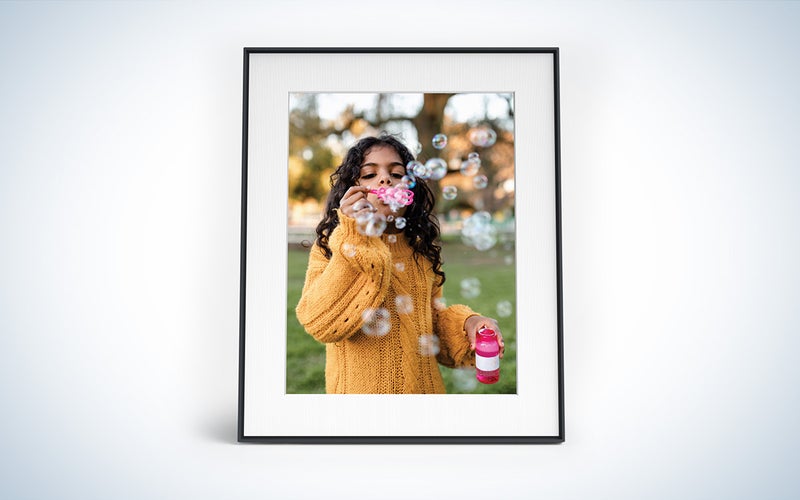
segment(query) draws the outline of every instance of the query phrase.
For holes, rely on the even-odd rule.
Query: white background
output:
[[[800,254],[798,153],[800,5],[796,3],[644,3],[412,2],[392,4],[338,2],[210,3],[0,3],[0,444],[0,497],[5,498],[515,498],[797,498],[800,494],[796,471],[799,455]],[[561,57],[567,442],[558,446],[264,446],[235,444],[238,330],[242,46],[560,46]]]

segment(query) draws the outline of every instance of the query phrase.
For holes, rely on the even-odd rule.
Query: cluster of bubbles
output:
[[[492,224],[491,215],[485,211],[479,211],[464,220],[462,231],[462,241],[467,245],[475,248],[480,251],[486,251],[493,247],[497,242],[497,230]]]
[[[481,284],[479,279],[472,277],[461,279],[460,286],[460,292],[463,297],[469,299],[475,298],[480,295],[481,291]]]
[[[412,183],[406,182],[405,183],[410,189],[415,183],[415,178],[423,179],[440,180],[447,174],[447,163],[442,159],[437,157],[427,160],[425,164],[422,163],[416,160],[409,162],[406,167],[407,172],[411,174],[408,179]]]
[[[356,202],[353,206],[357,228],[360,233],[370,237],[379,236],[385,231],[387,224],[387,218],[383,215],[377,212],[374,206],[365,198]]]
[[[374,237],[379,236],[383,233],[386,228],[387,224],[385,216],[381,214],[375,213],[366,221],[365,221],[363,225],[359,226],[363,231],[366,236]]]
[[[353,204],[354,217],[356,221],[358,231],[362,234],[372,237],[379,236],[383,234],[388,224],[393,222],[397,229],[401,229],[405,228],[407,221],[404,217],[391,215],[385,216],[377,212],[377,210],[367,199],[362,199]],[[384,204],[388,205],[392,211],[396,213],[402,207],[408,205],[407,201],[396,194],[408,188],[408,184],[401,181],[397,188],[387,188],[387,193],[381,198]],[[415,183],[415,178],[405,175],[404,180],[408,177],[411,182],[412,187]],[[396,242],[396,236],[390,235],[388,238],[391,243]]]
[[[499,317],[503,317],[503,318],[511,316],[512,312],[512,305],[510,301],[506,300],[502,300],[497,303],[496,308],[497,313]]]
[[[420,335],[418,341],[419,353],[424,356],[436,356],[440,351],[440,340],[438,336],[431,334]]]
[[[426,169],[425,164],[416,160],[414,160],[409,162],[406,166],[406,172],[414,177],[422,179],[426,179],[430,177],[430,171]]]
[[[395,269],[399,272],[404,272],[405,270],[405,264],[402,262],[398,262],[394,264]]]
[[[497,133],[492,129],[486,126],[480,126],[471,129],[468,133],[468,138],[474,146],[488,148],[495,144],[497,137]]]
[[[391,318],[388,310],[384,308],[367,308],[362,314],[363,323],[362,328],[363,333],[370,336],[384,336],[389,332],[391,325],[389,319]]]
[[[400,182],[409,189],[414,188],[417,179],[438,181],[445,177],[448,171],[448,166],[444,159],[436,157],[428,160],[424,163],[414,160],[408,163],[406,167],[407,174]],[[476,152],[470,152],[466,160],[461,162],[460,171],[462,175],[473,178],[473,186],[477,189],[485,189],[488,185],[488,178],[484,175],[478,175],[481,165],[480,155]],[[497,137],[497,133],[487,126],[481,126],[471,129],[468,133],[468,138],[473,145],[481,147],[489,147],[495,144]],[[447,147],[448,139],[444,133],[436,133],[432,140],[433,147],[439,151]],[[442,197],[446,200],[454,200],[458,194],[456,186],[444,186],[442,190]],[[415,150],[418,155],[421,150],[421,145],[415,143]]]

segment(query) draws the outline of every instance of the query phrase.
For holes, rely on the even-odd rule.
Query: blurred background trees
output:
[[[340,163],[348,148],[362,137],[387,132],[395,135],[406,144],[419,161],[424,163],[431,158],[442,158],[448,164],[448,172],[443,179],[426,181],[437,196],[436,210],[442,224],[443,234],[455,231],[460,220],[478,210],[489,211],[498,223],[513,225],[514,205],[514,111],[513,95],[488,93],[470,94],[437,93],[433,94],[336,94],[304,93],[290,95],[289,178],[289,228],[297,237],[313,234],[313,229],[319,221],[330,186],[329,177]],[[463,175],[459,169],[471,152],[477,152],[482,160],[479,175],[485,175],[489,181],[485,188],[475,188],[472,177]],[[447,146],[440,151],[432,146],[433,136],[440,133],[448,136]],[[441,197],[444,186],[456,186],[458,195],[451,200]],[[495,133],[495,142],[485,140],[486,130]],[[475,135],[484,132],[484,141],[475,141]]]

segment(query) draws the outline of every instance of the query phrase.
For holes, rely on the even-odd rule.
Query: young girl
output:
[[[317,238],[311,249],[304,287],[296,310],[297,318],[309,334],[326,345],[326,393],[444,393],[444,386],[437,362],[447,366],[474,366],[474,348],[476,333],[484,327],[496,330],[503,351],[503,342],[496,320],[478,315],[465,305],[444,306],[441,296],[445,276],[442,267],[438,222],[432,212],[434,200],[431,190],[420,178],[412,188],[413,199],[407,207],[385,202],[378,196],[380,188],[410,187],[400,182],[406,174],[406,165],[414,159],[409,150],[397,139],[389,135],[363,138],[347,152],[343,162],[331,176],[331,188],[323,219],[316,228]],[[385,232],[377,234],[387,219]]]

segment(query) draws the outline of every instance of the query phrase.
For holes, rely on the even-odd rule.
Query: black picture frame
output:
[[[244,49],[243,74],[242,161],[240,296],[238,413],[238,441],[244,443],[348,444],[559,444],[565,441],[563,317],[561,215],[560,148],[559,48],[324,48],[248,47]],[[255,224],[249,210],[253,197],[249,189],[253,188],[250,177],[253,173],[250,163],[254,137],[252,124],[251,75],[253,56],[281,56],[301,56],[306,54],[325,55],[415,55],[443,57],[461,55],[497,56],[531,55],[535,54],[549,57],[552,63],[552,154],[554,234],[555,313],[554,350],[556,369],[557,401],[553,403],[558,427],[552,432],[538,434],[494,436],[465,434],[460,435],[336,435],[326,434],[251,432],[246,428],[246,407],[253,397],[249,391],[248,362],[249,331],[248,327],[248,281],[254,278],[248,274],[248,228]],[[268,406],[273,408],[281,403],[273,400]]]

